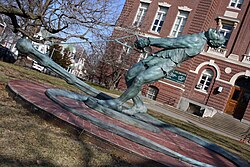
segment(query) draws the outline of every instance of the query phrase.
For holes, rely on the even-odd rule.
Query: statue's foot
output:
[[[132,108],[124,110],[122,110],[122,112],[128,114],[129,115],[133,115],[137,113],[146,113],[147,111],[147,110],[146,106],[142,105],[143,106],[133,106]]]
[[[119,101],[115,99],[110,99],[112,100],[98,100],[97,103],[102,106],[108,108],[118,111],[122,111],[122,103]]]

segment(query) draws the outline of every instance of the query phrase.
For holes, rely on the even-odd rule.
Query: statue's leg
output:
[[[153,65],[158,63],[159,62],[158,59],[160,58],[152,56],[148,56],[147,58],[138,63],[129,70],[128,71],[125,78],[126,80],[127,87],[130,87],[132,83],[134,78],[141,72],[146,70],[149,66],[153,66]],[[133,99],[132,97],[133,103],[134,103],[132,108],[128,109],[131,110],[132,110],[140,112],[145,112],[147,111],[147,107],[146,107],[141,99],[141,92],[139,93]],[[138,68],[138,64],[141,63],[140,68]]]
[[[144,71],[143,71],[138,75],[135,77],[132,83],[128,89],[119,97],[111,101],[111,100],[106,101],[102,101],[100,104],[104,105],[104,106],[112,108],[117,110],[117,106],[120,106],[127,101],[134,98],[136,99],[138,97],[136,97],[140,91],[143,84],[152,83],[150,82],[156,81],[164,77],[165,75],[165,73],[160,66],[154,66],[150,67]],[[138,112],[138,110],[134,110],[134,108],[126,110],[124,110],[122,111],[129,114],[133,114],[137,112]],[[121,108],[118,109],[121,110]]]
[[[123,110],[124,113],[133,113],[131,114],[136,113],[143,113],[147,112],[147,108],[143,102],[140,96],[138,95],[136,95],[133,99],[132,97],[133,103],[134,103],[132,107],[127,110]]]
[[[131,86],[129,85],[131,85],[133,81],[136,77],[138,75],[142,72],[146,70],[146,68],[142,62],[141,61],[137,63],[130,68],[127,72],[125,76],[125,80],[126,82],[127,88]]]
[[[127,88],[129,88],[133,82],[133,81],[137,75],[143,71],[147,70],[146,69],[146,68],[142,62],[137,63],[136,65],[129,69],[125,77]],[[146,112],[147,110],[147,109],[143,103],[143,102],[140,97],[139,95],[140,93],[137,95],[133,98],[132,98],[134,105],[133,103],[133,108],[141,108],[139,109],[143,112]]]
[[[140,112],[146,112],[146,108],[141,100],[138,95],[138,94],[140,91],[143,84],[152,83],[150,82],[156,81],[164,77],[165,77],[166,73],[167,72],[163,71],[161,67],[156,65],[156,66],[149,67],[148,69],[143,72],[142,72],[135,78],[133,83],[132,84],[118,99],[122,101],[126,101],[132,98],[133,98],[134,101],[136,105],[132,107],[133,108],[127,110],[123,110],[123,112],[127,113],[132,115],[133,114]],[[172,70],[172,68],[169,68],[169,70]]]
[[[137,63],[130,68],[126,74],[125,77],[126,84],[128,88],[130,87],[137,75],[143,71],[147,70],[146,69],[143,63],[141,62],[139,62]],[[124,102],[117,98],[118,99],[103,100],[99,100],[98,103],[104,106],[111,108],[115,110],[121,111],[122,109],[122,105]],[[140,97],[136,98],[138,99]],[[139,100],[135,100],[137,101]],[[142,104],[142,101],[141,102]]]
[[[129,88],[138,74],[144,71],[148,68],[148,66],[144,64],[155,58],[152,56],[150,56],[145,59],[141,61],[128,70],[128,71],[125,77],[127,88]],[[134,103],[132,108],[129,110],[139,110],[141,112],[145,112],[148,110],[141,99],[140,94],[139,92],[133,99],[132,97],[133,103]]]

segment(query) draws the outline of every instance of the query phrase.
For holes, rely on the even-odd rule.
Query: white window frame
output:
[[[171,37],[178,37],[182,32],[184,28],[187,21],[189,15],[189,11],[179,10],[174,23],[170,34]],[[177,25],[177,23],[180,18],[180,23]],[[177,26],[177,27],[175,30],[176,24]],[[172,33],[176,32],[175,33],[175,34]]]
[[[133,26],[138,27],[141,25],[145,17],[149,7],[150,3],[142,1],[141,1],[138,9],[134,20],[133,22]],[[148,7],[144,7],[143,4],[146,4],[147,6]]]
[[[148,89],[146,96],[146,97],[150,99],[155,100],[158,94],[159,90],[157,87],[153,86],[149,86]]]
[[[151,31],[153,32],[160,33],[161,29],[163,25],[168,11],[168,7],[163,6],[159,6],[156,15],[152,24]],[[158,23],[156,25],[155,23],[158,19]],[[162,25],[159,24],[162,22]]]
[[[220,47],[225,48],[226,48],[231,35],[233,29],[234,29],[233,25],[224,23],[223,22],[219,30],[220,32],[220,33],[224,35],[226,41],[224,45],[223,43],[223,46]],[[230,29],[227,29],[223,26],[231,26],[232,27],[230,31]],[[227,36],[228,34],[228,38]]]
[[[210,69],[207,69],[203,70],[201,74],[198,82],[195,88],[198,90],[203,91],[201,92],[205,92],[207,93],[212,82],[214,76],[214,72]],[[204,83],[200,83],[203,81],[204,81]],[[209,79],[209,78],[211,78],[210,82]]]
[[[241,9],[242,3],[243,5],[244,0],[231,0],[228,7],[230,8]],[[240,7],[237,6],[240,5]],[[234,5],[232,4],[235,3]]]

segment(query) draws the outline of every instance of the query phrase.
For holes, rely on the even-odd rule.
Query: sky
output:
[[[116,13],[118,17],[116,18],[118,18],[122,10],[126,0],[117,0],[115,4],[113,5],[116,7],[117,7],[119,8],[114,10],[118,13]],[[71,43],[78,42],[82,42],[82,40],[76,38],[72,38],[70,39],[65,43],[70,43],[73,42]],[[108,35],[110,33],[109,31]],[[90,35],[89,38],[91,38]]]
[[[126,0],[118,0],[118,4],[120,5],[119,11],[121,12],[121,10],[122,10]]]

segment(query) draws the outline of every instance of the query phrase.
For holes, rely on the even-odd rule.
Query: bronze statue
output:
[[[157,81],[166,76],[176,67],[181,63],[189,58],[193,57],[200,53],[204,48],[207,43],[211,47],[219,47],[223,45],[225,41],[224,36],[220,32],[215,29],[209,29],[208,31],[200,33],[182,36],[175,38],[150,38],[140,39],[135,42],[135,47],[139,49],[143,49],[145,47],[152,46],[162,48],[162,50],[152,54],[145,59],[140,61],[129,69],[126,75],[126,79],[127,89],[121,96],[115,99],[104,100],[100,100],[96,99],[97,104],[107,108],[126,113],[132,115],[136,113],[142,113],[148,111],[138,95],[140,91],[143,84],[147,84],[152,82]],[[76,86],[82,90],[89,95],[95,97],[100,96],[97,94],[103,94],[90,86],[69,73],[57,64],[50,59],[47,55],[43,54],[38,51],[32,46],[31,42],[26,39],[20,39],[17,43],[17,47],[20,52],[31,56],[40,64],[44,66],[49,68],[63,77],[67,82]],[[134,104],[131,108],[123,107],[123,104],[132,98]]]
[[[128,88],[121,96],[115,99],[107,100],[99,100],[98,103],[107,107],[124,112],[130,114],[141,112],[146,112],[147,109],[138,95],[143,85],[159,80],[165,77],[179,64],[188,59],[195,56],[201,52],[204,48],[205,44],[207,44],[211,47],[219,47],[223,45],[225,41],[224,36],[220,32],[215,29],[209,29],[208,31],[196,34],[187,35],[174,38],[152,38],[140,39],[135,42],[135,47],[139,49],[143,49],[144,47],[153,46],[164,49],[152,54],[145,59],[140,61],[129,69],[126,75],[126,83]],[[129,109],[122,109],[122,104],[131,99],[132,99],[134,103],[133,107]]]

